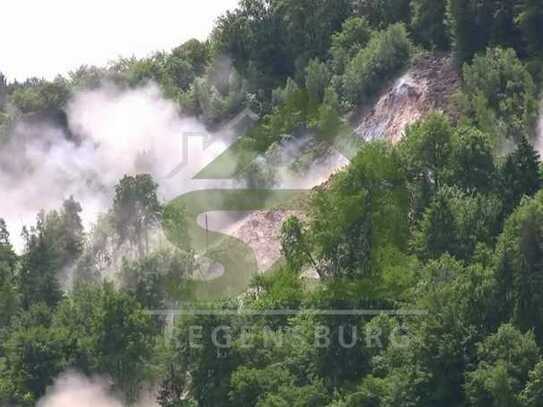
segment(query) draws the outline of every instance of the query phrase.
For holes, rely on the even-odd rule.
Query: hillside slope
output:
[[[409,70],[383,91],[375,104],[362,110],[354,119],[355,135],[365,141],[384,139],[394,143],[399,142],[405,127],[432,111],[446,111],[450,113],[450,96],[459,88],[460,78],[450,56],[426,54],[416,58]]]
[[[403,75],[382,91],[375,104],[360,110],[352,115],[351,119],[354,124],[354,136],[365,141],[382,139],[395,143],[400,140],[406,127],[432,111],[446,111],[454,116],[450,104],[450,98],[460,87],[460,78],[451,57],[447,55],[439,55],[425,54],[415,59],[412,65]],[[230,225],[224,225],[223,232],[241,240],[254,250],[257,256],[261,271],[266,271],[277,258],[279,254],[279,231],[282,223],[286,218],[283,212],[276,214],[272,211],[258,211]],[[331,173],[323,174],[323,179],[328,179],[336,170],[330,169]]]

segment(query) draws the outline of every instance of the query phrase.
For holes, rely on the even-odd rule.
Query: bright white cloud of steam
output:
[[[325,182],[332,174],[345,167],[349,164],[349,160],[333,147],[327,147],[323,152],[323,143],[319,143],[317,138],[310,134],[296,138],[292,137],[288,137],[282,142],[276,144],[261,158],[270,165],[275,168],[279,188],[288,189],[310,189]],[[306,163],[299,163],[300,158]],[[309,157],[304,157],[309,151]],[[314,153],[320,150],[320,154]],[[292,167],[296,163],[300,165]]]
[[[160,199],[166,201],[186,192],[210,188],[232,188],[240,180],[192,180],[193,176],[226,149],[236,136],[227,130],[210,135],[206,146],[203,137],[207,133],[203,125],[193,118],[181,118],[175,104],[162,96],[158,87],[152,84],[136,89],[122,89],[106,84],[100,88],[75,94],[70,101],[66,110],[69,128],[79,141],[68,140],[62,130],[42,121],[26,122],[17,126],[10,138],[10,143],[0,151],[0,189],[3,198],[0,202],[0,216],[6,220],[15,248],[21,252],[23,243],[20,233],[23,226],[34,224],[36,215],[41,209],[48,210],[59,208],[63,200],[72,195],[82,204],[84,223],[87,231],[100,213],[111,207],[113,187],[123,175],[150,172],[159,184]],[[279,169],[280,182],[277,187],[290,188],[310,188],[326,180],[330,174],[348,162],[342,157],[332,154],[315,162],[301,175]],[[283,144],[284,155],[293,159],[303,152],[307,143],[292,142]],[[182,161],[182,134],[188,134],[188,163],[172,177],[167,177]]]
[[[212,135],[212,144],[204,150],[202,138],[190,137],[189,150],[189,164],[172,179],[164,179],[181,161],[182,133],[205,134],[204,126],[194,119],[180,117],[174,103],[163,98],[157,86],[151,84],[135,90],[121,90],[111,85],[105,85],[99,89],[76,94],[68,105],[67,114],[71,132],[83,138],[78,143],[67,140],[62,131],[49,124],[40,123],[18,125],[11,137],[12,142],[0,152],[0,189],[4,198],[0,201],[0,217],[5,218],[16,247],[20,250],[22,246],[20,232],[23,225],[33,224],[37,212],[41,209],[49,210],[60,207],[62,200],[72,195],[81,202],[84,209],[84,221],[87,226],[96,219],[97,214],[111,206],[112,188],[123,175],[145,172],[151,172],[160,185],[160,194],[163,199],[169,199],[189,190],[206,187],[189,179],[203,166],[223,151],[229,143],[227,134]],[[136,158],[143,153],[148,157],[136,165]]]
[[[167,177],[182,161],[182,135],[188,133],[206,135],[205,127],[195,119],[181,118],[174,103],[163,98],[157,86],[151,84],[135,90],[122,90],[110,85],[74,95],[67,108],[69,128],[80,140],[72,141],[58,128],[43,122],[19,124],[11,136],[9,144],[0,151],[0,216],[6,219],[16,248],[20,251],[22,247],[20,233],[22,226],[34,224],[36,215],[40,209],[49,210],[59,208],[63,200],[72,195],[82,204],[84,222],[87,228],[96,220],[97,215],[111,207],[113,187],[123,175],[150,171],[160,185],[159,192],[164,201],[183,193],[204,188],[232,188],[237,180],[192,180],[193,176],[226,149],[236,135],[226,130],[210,135],[211,143],[204,147],[202,137],[189,137],[189,162],[174,177]],[[101,378],[87,378],[77,373],[67,372],[59,377],[43,399],[38,402],[37,407],[113,407],[122,406],[121,402],[108,393],[109,383]],[[309,188],[325,180],[334,171],[346,163],[341,157],[333,155],[321,162],[314,163],[305,175],[282,173],[280,187]],[[282,147],[290,153],[284,156],[295,157],[306,148],[296,142]],[[155,402],[147,400],[139,402],[141,406],[150,407]],[[138,163],[136,158],[143,153],[149,158]]]
[[[37,403],[37,407],[123,407],[122,403],[110,394],[108,390],[110,386],[106,381],[100,378],[88,378],[77,373],[73,372],[67,372],[59,377],[55,382],[48,390],[46,395]]]
[[[125,405],[116,397],[110,391],[112,383],[99,376],[95,376],[91,378],[85,376],[75,371],[69,370],[60,375],[55,381],[53,385],[48,388],[44,397],[37,402],[37,407],[122,407]],[[155,397],[152,392],[143,392],[138,401],[133,407],[158,407]]]

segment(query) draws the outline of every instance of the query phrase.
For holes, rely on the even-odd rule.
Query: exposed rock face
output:
[[[233,231],[232,235],[245,243],[254,250],[256,257],[259,271],[268,271],[281,256],[280,232],[282,224],[291,216],[299,216],[302,214],[295,211],[275,210],[277,211],[256,211],[249,215],[244,222],[240,225],[239,229]]]
[[[432,111],[445,111],[452,114],[449,103],[451,95],[457,91],[460,85],[460,78],[449,56],[424,55],[418,58],[407,72],[381,93],[376,104],[364,110],[355,118],[356,125],[355,135],[367,141],[381,139],[394,143],[400,140],[406,127]],[[267,271],[280,256],[280,244],[279,237],[281,225],[289,216],[294,215],[303,218],[303,212],[279,211],[257,211],[246,214],[235,222],[218,229],[245,242],[255,251],[260,271]],[[277,146],[282,160],[291,163],[299,158],[304,152],[316,150],[315,146],[309,147],[308,139],[303,139],[287,146]],[[279,153],[272,148],[267,156],[276,157]],[[329,181],[316,188],[327,188]],[[332,170],[323,179],[329,178],[333,174]],[[309,163],[316,157],[309,157]]]
[[[412,67],[392,85],[383,92],[374,106],[364,110],[356,121],[358,123],[355,134],[364,140],[369,141],[377,139],[383,139],[395,143],[400,140],[406,127],[432,111],[449,111],[449,101],[452,94],[457,91],[460,85],[460,78],[449,56],[424,55],[415,60]]]
[[[246,244],[254,251],[256,258],[259,271],[263,272],[269,270],[273,265],[280,258],[281,254],[280,233],[282,224],[291,216],[303,217],[303,212],[288,210],[260,210],[256,211],[213,211],[207,213],[209,229],[215,231],[227,234],[240,240]],[[198,222],[200,225],[204,225],[203,215],[199,215]]]

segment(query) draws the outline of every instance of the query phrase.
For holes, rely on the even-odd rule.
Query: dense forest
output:
[[[326,144],[349,129],[350,113],[373,103],[380,91],[409,67],[413,59],[425,54],[451,54],[463,81],[446,111],[433,112],[407,128],[399,143],[363,142],[349,166],[312,192],[303,204],[307,215],[289,218],[281,227],[282,260],[268,273],[255,275],[244,294],[198,305],[184,283],[196,265],[183,214],[160,200],[156,181],[148,174],[128,174],[116,184],[110,210],[102,215],[91,232],[83,229],[81,204],[71,196],[58,210],[39,213],[34,224],[23,229],[25,248],[16,254],[0,212],[0,406],[34,406],[63,372],[77,371],[84,375],[108,377],[109,389],[125,405],[132,405],[150,391],[159,406],[543,406],[543,191],[543,168],[537,151],[539,102],[543,77],[543,0],[240,0],[238,7],[219,18],[208,41],[191,40],[174,49],[144,58],[119,59],[106,67],[84,67],[51,81],[34,78],[23,82],[9,81],[0,74],[0,149],[8,145],[18,122],[44,118],[66,128],[66,106],[73,93],[106,83],[129,89],[153,81],[184,115],[197,117],[210,128],[217,128],[247,107],[261,118],[242,138],[246,148],[262,153],[283,137],[298,137],[309,132]],[[182,314],[168,335],[166,318],[149,314],[146,310],[167,309],[190,300],[193,306],[217,312]],[[149,235],[162,225],[178,247],[156,250],[149,241]],[[109,241],[132,252],[117,265],[111,279]],[[306,279],[307,269],[319,277]],[[78,134],[67,134],[77,144]]]

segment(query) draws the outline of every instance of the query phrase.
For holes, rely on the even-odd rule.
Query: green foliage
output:
[[[246,182],[246,186],[250,189],[266,189],[273,188],[278,183],[276,171],[272,164],[267,161],[264,157],[259,156],[248,165],[239,175]]]
[[[500,224],[501,204],[497,199],[490,196],[478,195],[467,195],[453,188],[445,187],[438,191],[429,207],[425,211],[415,234],[413,244],[418,256],[423,259],[435,259],[444,254],[448,254],[462,260],[468,260],[474,255],[477,244],[492,245],[494,236],[498,233]]]
[[[111,69],[113,73],[107,73],[106,76],[117,76],[117,81],[126,82],[129,86],[133,87],[145,85],[148,81],[153,81],[158,84],[166,95],[171,98],[175,98],[181,92],[186,91],[195,79],[197,74],[204,68],[201,65],[203,61],[197,61],[195,66],[189,58],[194,57],[198,58],[196,55],[192,56],[188,52],[182,52],[184,44],[174,50],[170,53],[157,53],[149,57],[141,59],[137,59],[134,57],[126,59],[120,59]]]
[[[537,0],[523,0],[518,2],[520,3],[519,8],[518,23],[523,34],[524,39],[526,42],[528,53],[535,56],[541,56],[543,52],[543,46],[541,43],[541,39],[543,36],[543,4]]]
[[[232,347],[217,348],[213,343],[228,344],[236,334],[238,327],[229,317],[211,313],[210,315],[196,316],[186,316],[178,321],[174,334],[171,340],[169,359],[166,364],[169,371],[169,377],[177,383],[177,391],[172,392],[170,388],[163,385],[161,391],[161,398],[170,402],[180,402],[188,391],[192,400],[196,401],[198,405],[212,406],[217,405],[228,405],[229,378],[236,366]],[[218,304],[211,309],[220,310],[229,310],[228,304]]]
[[[112,70],[123,75],[127,83],[131,86],[135,86],[142,85],[151,80],[158,82],[160,80],[161,66],[165,58],[165,54],[161,53],[155,53],[154,55],[140,60],[134,57],[128,58],[120,58],[112,68]]]
[[[525,137],[522,137],[519,142],[515,151],[508,155],[500,169],[500,188],[503,193],[504,210],[508,216],[519,203],[524,196],[532,197],[542,187],[542,180],[539,172],[540,164],[539,155],[534,148],[530,144]]]
[[[310,60],[306,68],[305,84],[308,94],[312,103],[320,104],[324,98],[325,91],[328,85],[330,79],[330,75],[326,64],[322,63],[317,60]]]
[[[426,47],[432,49],[447,50],[449,46],[449,35],[446,23],[446,14],[447,0],[411,0],[412,17],[411,26],[417,39]]]
[[[71,197],[64,201],[62,209],[60,213],[60,229],[57,237],[51,237],[51,239],[56,241],[60,245],[61,257],[63,260],[63,266],[73,264],[83,252],[84,240],[84,230],[81,217],[82,208],[79,202],[76,201],[72,195]]]
[[[504,0],[488,1],[466,0],[447,0],[447,21],[453,41],[456,60],[459,65],[470,61],[474,55],[488,47],[502,46],[507,47],[514,47],[517,51],[522,52],[520,33],[516,24],[515,17],[520,4],[520,0]]]
[[[406,400],[406,405],[421,406],[443,405],[452,406],[462,404],[463,394],[464,372],[475,358],[475,344],[488,333],[491,321],[488,317],[494,305],[491,301],[492,287],[492,274],[480,266],[465,267],[460,263],[449,257],[445,256],[426,265],[422,271],[419,282],[413,295],[416,306],[420,309],[432,310],[422,318],[407,318],[402,329],[407,332],[407,338],[400,347],[388,346],[383,353],[374,359],[374,375],[380,378],[375,396],[387,405],[397,405],[399,400]]]
[[[173,49],[171,53],[173,57],[179,58],[186,61],[190,64],[194,74],[198,76],[203,74],[207,65],[210,63],[210,48],[208,42],[202,42],[196,39],[190,39],[177,48]]]
[[[296,385],[296,378],[286,369],[282,367],[270,366],[263,369],[253,369],[242,367],[237,370],[232,376],[232,391],[230,394],[230,398],[234,405],[252,405],[261,407],[284,406],[320,406],[325,404],[328,398],[328,394],[321,381],[317,381],[310,384],[302,385]]]
[[[196,267],[194,258],[192,253],[185,253],[178,251],[162,250],[151,254],[141,259],[131,262],[125,259],[119,274],[122,288],[134,296],[137,301],[148,309],[163,309],[172,299],[172,292],[171,287],[174,287],[192,276]]]
[[[133,176],[124,176],[115,187],[115,194],[112,212],[114,225],[120,240],[120,244],[128,241],[137,248],[139,256],[142,257],[149,252],[149,233],[151,229],[159,224],[162,218],[162,207],[158,200],[157,191],[158,186],[149,174],[145,174]]]
[[[506,139],[519,140],[522,135],[528,135],[529,140],[533,137],[538,108],[534,83],[529,73],[517,57],[514,50],[497,48],[487,50],[486,54],[475,57],[472,64],[464,66],[464,84],[460,100],[462,111],[481,129],[496,137],[494,144],[500,147]]]
[[[314,107],[310,105],[309,95],[306,90],[301,89],[295,92],[286,100],[284,104],[280,106],[271,114],[264,118],[264,125],[270,134],[270,139],[276,141],[280,135],[290,134],[295,131],[304,129],[312,116],[314,111]]]
[[[97,283],[101,282],[104,274],[111,266],[114,254],[112,251],[112,245],[116,243],[117,237],[111,214],[99,215],[95,224],[86,236],[86,243],[82,254],[73,268],[72,282],[74,286],[82,284]]]
[[[131,297],[123,293],[117,293],[111,286],[105,285],[97,305],[97,311],[91,320],[91,325],[93,329],[90,343],[91,347],[91,354],[96,371],[104,372],[112,376],[117,386],[127,394],[128,400],[135,400],[138,393],[139,385],[144,378],[146,358],[150,354],[153,345],[152,340],[153,334],[150,315],[144,313],[141,306]]]
[[[522,330],[534,329],[539,343],[543,334],[543,320],[541,316],[543,307],[543,299],[540,294],[543,283],[541,276],[542,240],[541,227],[543,220],[543,195],[540,191],[534,198],[524,200],[507,222],[496,248],[497,262],[496,276],[498,284],[498,295],[502,305],[504,318],[511,317]]]
[[[492,24],[492,29],[490,41],[490,46],[498,46],[514,48],[519,55],[525,55],[526,49],[522,36],[522,33],[518,23],[518,14],[521,9],[522,0],[513,0],[509,1],[498,1],[494,2],[492,11],[493,15]]]
[[[338,74],[343,74],[346,64],[361,50],[367,45],[371,37],[372,31],[366,19],[359,17],[352,17],[344,21],[341,30],[332,35],[330,52],[333,59],[334,70]]]
[[[368,20],[373,27],[384,28],[391,24],[402,22],[408,25],[410,17],[410,0],[355,0],[354,3],[355,13],[368,19]]]
[[[158,401],[163,407],[252,405],[261,406],[541,406],[543,371],[539,347],[543,342],[543,204],[539,157],[533,146],[537,113],[536,73],[540,70],[543,5],[540,0],[241,0],[238,8],[220,17],[209,42],[191,40],[174,49],[146,57],[121,59],[108,68],[82,67],[63,78],[8,83],[0,73],[0,142],[4,142],[20,116],[30,119],[52,117],[65,124],[65,110],[70,94],[111,82],[123,88],[142,86],[151,81],[180,106],[183,114],[198,116],[207,126],[218,126],[247,106],[264,116],[236,145],[251,188],[275,185],[275,172],[267,160],[255,157],[287,139],[314,134],[319,145],[327,146],[336,135],[346,133],[342,114],[368,102],[407,65],[414,45],[436,50],[452,49],[463,68],[464,83],[458,98],[458,115],[431,113],[408,128],[399,144],[365,143],[348,168],[313,192],[306,219],[290,218],[281,227],[282,260],[272,272],[254,276],[249,290],[239,297],[203,306],[205,315],[182,315],[170,341],[160,340],[165,320],[151,317],[145,310],[172,307],[183,283],[196,270],[184,207],[163,210],[157,196],[157,186],[149,175],[125,176],[116,187],[112,212],[103,216],[88,237],[83,233],[80,205],[70,197],[59,211],[41,212],[35,226],[25,230],[26,247],[20,256],[13,251],[5,223],[0,219],[0,405],[34,406],[55,378],[68,368],[112,378],[112,390],[122,395],[124,404],[134,403],[145,383],[160,384]],[[147,235],[162,224],[184,251],[150,251]],[[100,281],[115,262],[116,250],[126,241],[139,253],[136,259],[126,258],[113,276],[119,289]],[[385,310],[398,315],[332,315],[314,310]],[[329,328],[329,342],[320,348],[315,342],[315,330]],[[363,339],[347,348],[338,338],[346,331]],[[379,346],[367,346],[365,332],[381,332]],[[74,287],[68,290],[71,281],[63,272],[76,268]],[[271,315],[278,310],[290,310],[285,315]],[[423,315],[410,315],[409,310],[423,311]]]
[[[58,237],[54,228],[55,224],[58,220],[58,215],[54,211],[47,220],[44,212],[41,212],[38,218],[36,226],[29,231],[25,228],[23,232],[26,242],[25,252],[22,258],[20,270],[17,283],[21,294],[22,305],[27,309],[33,304],[42,302],[50,306],[54,306],[62,299],[62,292],[57,278],[57,274],[61,269],[62,261],[58,256],[56,241],[50,238]],[[53,228],[49,227],[53,224]]]
[[[164,207],[162,218],[162,224],[165,229],[170,234],[169,238],[173,241],[175,241],[177,246],[188,251],[191,245],[189,231],[188,233],[187,216],[188,216],[186,208],[181,205],[174,206],[168,205]]]
[[[329,140],[337,136],[342,124],[342,120],[340,114],[340,108],[338,96],[332,87],[328,87],[325,91],[323,103],[320,106],[318,112],[318,128],[322,137]]]
[[[382,143],[367,144],[354,159],[348,172],[339,175],[334,181],[329,191],[316,192],[312,205],[311,223],[309,235],[313,241],[313,249],[319,264],[318,270],[321,277],[334,276],[368,277],[378,272],[382,255],[393,256],[394,251],[404,247],[407,230],[407,192],[405,186],[405,176],[399,165],[398,155],[390,148]]]
[[[391,26],[385,30],[377,33],[372,37],[367,46],[358,53],[347,66],[343,81],[343,91],[347,100],[353,104],[360,104],[373,95],[380,87],[382,82],[390,79],[408,64],[410,54],[411,44],[405,28],[402,24],[396,24]]]
[[[281,88],[274,89],[272,93],[272,105],[275,106],[285,103],[291,97],[300,89],[295,81],[289,77],[286,82],[285,86]]]
[[[482,31],[479,25],[476,24],[476,13],[474,1],[470,0],[448,0],[447,7],[447,15],[450,26],[451,34],[454,44],[455,56],[457,61],[460,65],[466,61],[469,61],[473,56],[478,51],[484,46],[478,34]]]
[[[349,16],[351,9],[350,1],[346,0],[276,0],[243,0],[236,9],[219,18],[212,36],[216,54],[228,54],[240,72],[250,78],[251,83],[260,88],[271,89],[277,86],[278,82],[295,75],[296,71],[302,72],[309,59],[325,57],[329,48],[331,35],[339,30],[344,20]]]
[[[539,361],[535,366],[533,370],[529,374],[529,379],[526,385],[519,398],[521,405],[528,407],[535,407],[539,405],[543,402],[543,362]]]
[[[0,337],[2,332],[8,325],[11,319],[15,314],[18,308],[19,302],[18,293],[16,285],[16,275],[18,264],[18,259],[12,248],[9,238],[9,233],[5,221],[0,218]]]
[[[97,286],[80,286],[60,305],[51,329],[56,332],[68,331],[72,350],[72,367],[86,372],[107,375],[113,379],[116,389],[122,392],[128,403],[133,402],[137,399],[143,382],[147,377],[147,369],[154,346],[156,331],[152,318],[134,298],[125,292],[115,290],[110,283]]]
[[[19,262],[13,251],[9,242],[9,235],[4,222],[0,218],[0,288],[4,292],[3,305],[12,308],[19,299],[26,310],[34,304],[42,302],[53,308],[62,298],[62,292],[59,281],[66,278],[62,273],[67,268],[72,267],[82,253],[84,236],[80,215],[81,207],[72,197],[65,201],[61,211],[42,212],[38,215],[37,224],[29,229],[23,228],[23,234],[26,244],[24,252]],[[15,292],[15,284],[18,292]]]
[[[177,90],[186,90],[188,88],[195,78],[194,69],[189,62],[181,58],[172,55],[167,57],[161,66],[160,81],[163,88],[166,92],[166,94],[171,94],[175,95]]]
[[[477,352],[478,364],[476,370],[466,373],[466,394],[470,405],[519,406],[518,395],[523,388],[528,378],[529,373],[538,361],[539,351],[533,333],[523,334],[511,325],[507,324],[501,326],[495,334],[490,336],[477,346]]]
[[[16,87],[12,92],[10,96],[10,101],[23,113],[40,112],[44,111],[52,113],[61,111],[68,99],[70,92],[66,82],[62,77],[59,77],[51,82],[34,78],[28,80],[24,83]]]
[[[240,3],[239,8],[227,12],[217,20],[212,36],[215,54],[225,54],[231,57],[236,68],[242,73],[253,77],[256,86],[270,88],[277,85],[277,78],[292,75],[294,71],[292,64],[287,55],[285,39],[281,31],[281,18],[276,14],[276,9],[269,0],[260,0],[256,1],[244,1]]]
[[[288,266],[293,270],[300,270],[305,263],[312,260],[305,234],[306,234],[303,224],[297,217],[291,216],[281,225],[281,251],[287,261]]]
[[[7,80],[5,76],[1,71],[0,73],[0,112],[4,111],[5,104],[6,102],[8,90],[7,87]],[[1,118],[0,120],[0,125],[1,123]]]
[[[72,197],[64,201],[61,212],[53,211],[48,213],[42,212],[38,215],[37,224],[29,230],[25,226],[23,233],[26,243],[25,253],[22,257],[20,274],[18,272],[17,279],[23,305],[26,309],[32,304],[42,302],[52,307],[60,301],[62,294],[59,281],[67,279],[64,273],[66,269],[72,267],[83,251],[84,236],[82,222],[80,215],[82,209],[79,203]]]
[[[307,90],[293,88],[287,92],[285,87],[285,92],[280,95],[287,97],[282,103],[275,107],[271,113],[266,115],[258,125],[247,132],[246,137],[251,140],[251,147],[257,151],[263,153],[274,143],[280,141],[283,136],[302,133],[307,129],[309,123],[312,123],[317,115],[318,106],[310,101]]]
[[[456,185],[465,192],[482,192],[484,193],[493,191],[496,173],[492,149],[492,145],[488,135],[476,129],[468,127],[459,127],[453,134],[451,153],[447,168],[447,173],[444,181],[450,185]]]
[[[76,91],[88,89],[95,89],[99,87],[104,79],[108,77],[108,73],[105,69],[92,66],[83,65],[68,74],[70,86]]]
[[[304,298],[304,285],[300,277],[300,272],[289,265],[286,267],[281,267],[269,273],[255,276],[251,286],[257,293],[251,300],[251,307],[258,310],[275,309],[298,309]],[[275,318],[270,322],[274,325],[280,322],[284,323],[284,321]]]
[[[226,119],[231,118],[233,114],[240,111],[247,97],[247,84],[238,73],[231,65],[229,61],[224,59],[218,59],[208,69],[205,76],[198,78],[193,82],[190,90],[192,99],[184,100],[187,105],[182,106],[191,113],[200,115],[201,119],[208,125],[214,125]]]
[[[406,129],[405,135],[400,142],[398,148],[401,159],[401,164],[407,174],[412,203],[412,210],[417,217],[425,207],[426,207],[439,187],[443,185],[452,149],[452,138],[453,130],[446,116],[434,113]]]
[[[34,406],[38,398],[44,395],[47,386],[51,385],[54,378],[64,370],[68,365],[72,349],[71,341],[65,330],[50,328],[51,310],[43,304],[36,304],[24,313],[20,314],[13,324],[1,347],[1,353],[3,357],[0,361],[0,402],[7,405]]]
[[[339,30],[343,23],[351,14],[351,1],[347,0],[278,0],[277,5],[277,10],[281,20],[281,26],[285,36],[286,53],[296,69],[303,72],[303,68],[310,59],[315,58],[321,59],[327,55],[329,49],[332,34]]]

